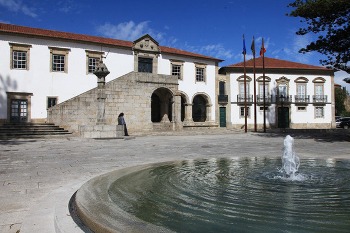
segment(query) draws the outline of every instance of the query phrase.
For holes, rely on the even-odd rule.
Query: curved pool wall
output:
[[[162,232],[166,233],[174,232],[165,228],[157,226],[139,219],[121,209],[116,203],[112,201],[108,193],[110,186],[117,180],[122,177],[138,171],[162,165],[175,163],[174,161],[167,163],[159,163],[147,165],[142,165],[123,169],[110,172],[94,178],[85,183],[76,193],[75,200],[75,205],[78,216],[85,225],[94,232],[99,233],[122,233],[126,232],[139,233],[149,233]]]
[[[346,181],[350,174],[350,161],[339,159],[306,159],[301,161],[300,173],[292,180],[281,173],[281,163],[280,158],[256,158],[232,157],[219,159],[206,159],[175,161],[128,168],[108,173],[90,180],[79,189],[76,196],[76,204],[79,216],[86,225],[95,232],[172,232],[169,228],[176,232],[207,232],[210,227],[217,229],[217,225],[206,224],[206,220],[215,221],[227,227],[221,228],[222,232],[239,232],[246,230],[250,232],[296,232],[313,232],[316,228],[318,232],[347,232],[350,226],[350,181]],[[193,216],[200,216],[199,221],[193,221]],[[202,217],[197,212],[208,212]],[[186,229],[187,222],[191,222],[192,226]],[[223,189],[218,188],[218,183],[223,184]],[[159,207],[157,203],[162,203],[164,209]],[[201,202],[206,204],[196,205]],[[176,208],[181,208],[180,213]]]

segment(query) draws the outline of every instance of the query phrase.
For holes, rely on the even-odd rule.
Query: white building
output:
[[[331,128],[335,127],[334,92],[334,74],[332,70],[322,67],[309,65],[277,59],[269,58],[265,57],[264,62],[265,69],[263,71],[263,59],[260,57],[255,60],[255,78],[254,75],[254,61],[253,59],[246,62],[245,69],[243,63],[234,64],[220,69],[220,73],[225,74],[219,77],[219,81],[225,83],[231,98],[228,106],[230,115],[226,118],[233,127],[240,128],[245,124],[245,118],[244,111],[247,107],[247,123],[249,128],[253,128],[256,122],[257,128],[263,128],[264,122],[264,84],[265,86],[265,123],[266,127],[303,129],[320,128]],[[246,79],[244,83],[244,70],[246,73]],[[254,78],[256,91],[254,96]],[[265,71],[265,84],[263,79]],[[246,98],[244,89],[246,89]],[[246,88],[244,84],[246,81]]]
[[[87,118],[82,108],[90,106],[89,102],[80,103],[78,109],[58,112],[70,101],[76,101],[77,97],[94,89],[97,85],[97,79],[93,72],[101,57],[111,73],[105,78],[110,92],[118,95],[119,101],[107,102],[114,97],[107,94],[106,120],[107,124],[116,124],[116,114],[122,111],[126,114],[132,130],[136,131],[141,127],[151,131],[155,124],[167,121],[176,124],[175,128],[190,127],[217,127],[240,128],[245,122],[242,94],[244,78],[242,63],[221,68],[219,75],[219,63],[223,60],[173,48],[162,46],[150,36],[146,35],[133,42],[78,34],[54,31],[0,23],[0,123],[11,122],[43,122],[52,121],[57,124],[76,130],[72,125],[96,123],[91,116]],[[334,123],[333,72],[324,68],[279,60],[266,58],[266,113],[269,127],[312,128],[332,128]],[[247,62],[248,123],[250,128],[254,126],[253,76],[251,60]],[[136,82],[145,86],[134,93],[126,92],[121,97],[122,90],[116,91],[117,79],[130,80],[129,84],[133,85],[132,78],[137,76],[143,80],[136,78]],[[257,63],[257,123],[261,129],[263,121],[261,101],[262,79],[261,67]],[[88,110],[96,115],[96,107]],[[281,94],[284,98],[283,107],[280,100]],[[51,117],[60,113],[60,119]],[[281,115],[286,119],[282,126]],[[79,117],[71,118],[76,112]],[[92,103],[96,100],[84,100]],[[66,112],[68,116],[62,116]]]

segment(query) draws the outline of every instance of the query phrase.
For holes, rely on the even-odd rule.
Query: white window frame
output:
[[[184,62],[182,61],[171,60],[171,68],[170,66],[171,71],[171,75],[174,75],[178,77],[178,80],[183,80],[183,66]],[[179,69],[178,70],[174,72],[174,69],[175,67]]]
[[[240,109],[240,118],[245,118],[244,111],[245,107],[243,106],[241,106]],[[247,106],[247,118],[250,118],[251,116],[250,112],[250,108],[251,107]]]
[[[86,74],[93,74],[94,71],[91,71],[91,67],[97,68],[96,67],[102,58],[104,53],[105,52],[95,51],[85,50],[86,52]],[[90,62],[93,58],[95,60],[95,64],[91,64]]]
[[[324,118],[324,114],[325,116],[324,111],[324,107],[322,106],[316,106],[315,109],[315,118]]]
[[[70,49],[65,48],[49,47],[50,51],[50,70],[51,72],[68,73],[68,55],[70,51]],[[59,64],[61,68],[59,70],[56,66],[56,69],[54,65],[55,61],[55,57],[58,58],[62,58],[63,56],[63,62],[59,63],[57,63],[58,66]],[[63,67],[62,65],[63,63]]]
[[[10,59],[10,69],[23,70],[29,70],[30,51],[30,47],[31,49],[32,45],[25,44],[9,43],[10,47],[10,54],[11,52]],[[25,54],[25,58],[26,59],[22,60],[15,59],[15,53],[23,53]],[[21,63],[22,67],[15,66],[15,63],[16,61]]]
[[[206,83],[206,64],[195,64],[195,80],[196,84],[197,82],[204,83],[202,82]]]

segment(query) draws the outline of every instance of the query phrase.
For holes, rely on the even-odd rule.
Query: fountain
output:
[[[95,232],[233,232],[349,232],[350,226],[350,161],[338,159],[318,159],[310,158],[301,160],[302,164],[299,170],[300,161],[293,148],[294,142],[293,137],[287,136],[284,141],[284,147],[282,158],[241,157],[189,160],[146,165],[119,170],[95,178],[86,183],[78,191],[75,198],[78,214],[82,221]]]
[[[300,163],[299,157],[295,154],[294,147],[294,139],[289,135],[288,134],[284,140],[284,147],[282,157],[282,172],[284,172],[286,176],[293,180],[295,178],[295,174],[298,170]]]

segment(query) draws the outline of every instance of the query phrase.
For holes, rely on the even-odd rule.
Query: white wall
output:
[[[32,38],[13,36],[6,36],[2,35],[0,41],[0,119],[7,119],[7,111],[6,92],[24,92],[33,93],[31,109],[31,118],[46,118],[47,114],[46,109],[48,96],[57,96],[60,103],[97,86],[97,79],[95,75],[86,73],[86,50],[95,51],[103,51],[107,57],[104,62],[111,73],[106,78],[107,82],[119,77],[130,72],[134,71],[134,57],[132,49],[124,49],[112,47],[102,47],[97,45]],[[195,94],[200,93],[207,93],[213,106],[211,118],[215,121],[215,63],[213,62],[207,66],[207,83],[195,83],[195,67],[192,59],[182,57],[177,59],[186,60],[184,67],[184,79],[179,82],[179,89],[187,94],[191,102]],[[10,69],[10,59],[11,59],[9,42],[21,44],[26,44],[31,45],[29,70],[22,70]],[[70,49],[68,56],[68,73],[50,72],[50,49],[47,47],[53,47],[66,48]],[[161,54],[158,60],[158,73],[171,75],[169,55],[164,59]],[[206,63],[209,61],[197,61],[196,62]]]
[[[277,85],[276,80],[285,77],[290,80],[288,92],[292,97],[293,102],[297,93],[296,84],[295,80],[300,77],[304,77],[308,79],[307,88],[307,95],[309,95],[310,103],[306,107],[306,111],[297,111],[297,107],[294,103],[290,104],[290,120],[292,124],[323,123],[331,123],[333,118],[332,113],[331,95],[332,93],[332,77],[324,75],[301,75],[279,74],[267,74],[264,76],[271,78],[271,82],[269,82],[269,94],[275,95]],[[325,78],[324,89],[324,95],[327,95],[327,104],[323,105],[324,109],[324,118],[315,118],[315,105],[312,104],[312,96],[315,95],[315,85],[313,82],[314,78]],[[239,93],[239,88],[237,80],[243,74],[230,74],[231,102],[237,102],[237,96]],[[231,121],[235,124],[244,124],[245,118],[240,116],[240,108],[236,103],[231,103]],[[276,124],[276,105],[272,104],[266,112],[266,117],[267,123]],[[248,124],[254,124],[254,105],[249,106],[250,108],[250,116],[247,120]],[[263,111],[259,111],[259,106],[257,106],[257,124],[263,124]],[[247,73],[247,76],[251,77],[253,81],[248,82],[250,90],[250,95],[253,95],[254,91],[253,74]],[[258,81],[256,87],[256,94],[259,95]],[[257,73],[256,78],[261,77]]]

